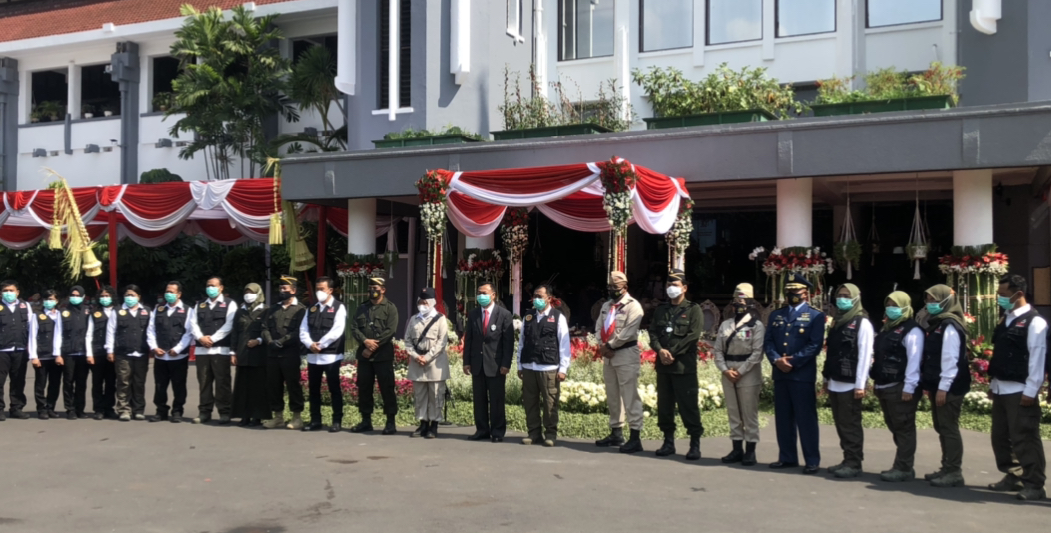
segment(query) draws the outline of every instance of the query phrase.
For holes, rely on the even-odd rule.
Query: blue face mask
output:
[[[13,291],[4,291],[2,294],[2,298],[4,302],[9,304],[17,302],[17,294]]]
[[[206,289],[206,294],[209,298],[214,299],[218,297],[220,293],[219,288],[212,286],[208,286]]]
[[[57,304],[57,300],[52,300],[48,299],[50,300],[44,300],[43,303],[43,307],[47,310],[51,310],[55,308]]]
[[[139,298],[134,296],[126,296],[125,295],[124,300],[125,305],[129,307],[133,307],[137,305],[139,301]]]
[[[104,296],[99,298],[99,304],[105,307],[112,305],[112,298],[107,296]]]
[[[491,296],[487,294],[478,294],[476,298],[477,303],[482,307],[488,307],[492,300]]]
[[[178,300],[178,296],[174,293],[166,292],[164,296],[165,301],[169,304],[175,304]]]
[[[926,309],[930,315],[935,316],[941,314],[943,310],[941,303],[926,303]]]
[[[837,308],[842,311],[848,311],[854,307],[854,298],[847,298],[837,297],[836,302]]]
[[[1010,297],[1006,297],[997,295],[997,303],[1000,307],[1006,311],[1010,311],[1014,306],[1013,302],[1012,302]]]
[[[77,296],[70,296],[69,299],[69,303],[73,305],[79,305],[83,303],[83,297]]]
[[[541,311],[546,308],[547,304],[543,298],[534,298],[533,305],[536,310]]]
[[[903,313],[903,309],[899,307],[890,307],[885,307],[885,313],[888,319],[892,320],[897,320],[902,317]]]

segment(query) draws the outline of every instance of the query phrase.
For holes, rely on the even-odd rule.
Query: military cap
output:
[[[436,298],[435,289],[428,287],[427,288],[423,288],[420,292],[418,296],[418,300],[435,300]]]
[[[685,283],[686,281],[686,275],[684,271],[680,269],[675,268],[671,269],[666,278],[667,282],[671,282],[678,281]]]
[[[372,277],[370,278],[369,279],[369,284],[384,287],[385,285],[385,279],[382,277]]]
[[[609,279],[609,283],[616,285],[623,284],[627,284],[627,279],[626,275],[622,272],[618,271],[614,271],[610,273]]]
[[[796,290],[805,289],[809,290],[814,288],[813,284],[802,275],[798,273],[791,273],[786,280],[785,285],[785,290]]]

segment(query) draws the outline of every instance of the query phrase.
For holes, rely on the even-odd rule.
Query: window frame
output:
[[[664,52],[662,51],[689,49],[694,47],[696,32],[693,8],[695,8],[695,4],[694,0],[685,0],[691,7],[690,18],[690,42],[688,45],[654,49],[650,50],[645,50],[645,4],[646,0],[639,0],[639,32],[638,49],[639,53]]]
[[[506,34],[510,37],[517,43],[524,43],[523,29],[524,31],[523,0],[506,0],[505,4],[507,9],[506,18],[507,25]],[[515,6],[515,9],[512,9],[512,2]],[[512,18],[512,14],[515,19],[513,24]]]
[[[870,22],[870,4],[872,0],[865,0],[865,29],[875,29],[886,28],[919,24],[923,24],[940,22],[944,22],[945,16],[945,0],[938,0],[940,10],[939,11],[939,17],[935,19],[907,22],[902,22],[898,23],[874,26]]]
[[[827,0],[832,3],[833,11],[833,26],[831,30],[820,31],[807,33],[803,33],[783,36],[779,34],[779,16],[780,12],[779,8],[780,4],[784,0],[774,0],[774,39],[787,39],[833,33],[838,31],[838,0]]]
[[[558,54],[557,62],[565,62],[607,58],[615,57],[616,51],[616,28],[614,23],[613,34],[613,50],[610,54],[604,55],[594,55],[587,57],[577,57],[569,59],[564,59],[564,34],[563,13],[562,4],[567,0],[558,0],[557,20],[558,36],[557,34]],[[615,13],[616,2],[621,0],[610,0]],[[573,35],[576,36],[576,31]]]
[[[753,43],[762,41],[764,39],[765,27],[765,10],[761,8],[763,4],[762,0],[760,2],[761,9],[759,18],[760,26],[760,32],[759,37],[752,39],[736,40],[717,43],[712,43],[710,30],[712,18],[711,15],[711,4],[712,0],[705,0],[705,46],[717,46],[730,45],[742,43]]]
[[[384,57],[384,51],[389,44],[389,18],[384,21],[383,14],[390,4],[385,0],[381,0],[378,5],[377,20],[378,31],[377,35],[378,45],[376,49],[377,59],[377,77],[378,85],[376,110],[389,110],[389,91],[395,89],[399,91],[399,110],[411,109],[412,87],[412,37],[411,28],[412,12],[410,0],[399,0],[398,46],[399,62],[398,88],[387,87],[388,79],[386,71],[389,67],[389,57]],[[408,22],[408,33],[406,30],[406,18]]]

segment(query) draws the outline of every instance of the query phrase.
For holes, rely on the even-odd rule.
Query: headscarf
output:
[[[86,295],[85,291],[83,287],[79,285],[75,285],[70,288],[70,294],[75,291],[77,291],[80,293],[81,297],[85,297]],[[79,308],[83,303],[75,306]],[[74,306],[70,301],[69,305]]]
[[[945,320],[949,320],[955,322],[963,332],[967,332],[963,310],[958,297],[953,290],[949,286],[942,284],[938,284],[924,292],[931,296],[936,302],[941,303],[944,301],[941,314],[930,316],[928,320],[928,331],[935,329]]]
[[[911,297],[906,293],[902,291],[894,291],[886,298],[893,301],[896,306],[902,309],[902,315],[896,320],[891,320],[887,319],[884,324],[881,331],[888,331],[911,319],[915,315],[911,306]]]
[[[261,286],[255,283],[250,283],[245,286],[245,291],[253,293],[258,295],[256,301],[248,307],[250,309],[260,305],[264,304],[265,300],[265,295],[262,290]]]
[[[432,317],[438,313],[436,306],[436,299],[421,299],[417,302],[424,302],[429,306],[429,310],[426,314],[422,313],[418,313],[421,318],[426,319]]]
[[[861,303],[860,296],[860,289],[855,285],[850,283],[846,283],[836,290],[834,294],[838,294],[840,290],[845,289],[849,291],[850,297],[854,300],[854,304],[850,309],[843,311],[836,307],[835,317],[835,321],[833,325],[833,329],[837,329],[850,322],[859,315],[868,317]]]

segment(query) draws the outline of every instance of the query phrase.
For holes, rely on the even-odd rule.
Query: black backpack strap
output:
[[[430,329],[436,324],[438,320],[444,317],[441,313],[437,313],[435,317],[430,320],[422,331],[420,335],[413,344],[414,349],[418,354],[424,352],[419,347],[419,342],[426,337]]]

